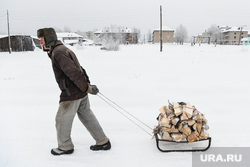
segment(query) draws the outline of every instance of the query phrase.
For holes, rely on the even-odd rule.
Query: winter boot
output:
[[[74,149],[68,150],[61,150],[58,148],[54,148],[51,150],[51,154],[56,155],[68,154],[72,154],[74,151]]]
[[[108,142],[102,145],[94,145],[90,146],[90,149],[93,151],[106,150],[112,149],[111,148],[111,144],[109,140]]]

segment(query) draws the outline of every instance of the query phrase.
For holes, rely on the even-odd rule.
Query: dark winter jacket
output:
[[[73,52],[64,45],[63,45],[61,41],[56,41],[56,42],[51,51],[49,54],[50,59],[51,58],[53,70],[55,75],[55,78],[57,82],[60,89],[61,89],[60,102],[79,99],[84,97],[87,95],[88,85],[90,82],[85,70],[81,67],[79,63],[77,58]]]

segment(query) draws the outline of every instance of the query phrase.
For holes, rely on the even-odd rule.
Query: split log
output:
[[[192,132],[198,137],[199,137],[199,133],[196,131]]]
[[[165,106],[163,106],[159,109],[160,111],[163,115],[167,115],[166,114]]]
[[[209,135],[207,131],[209,128],[208,124],[207,126],[207,121],[204,115],[193,106],[192,107],[190,103],[179,102],[175,102],[175,103],[164,106],[160,108],[160,113],[158,117],[159,125],[155,128],[155,132],[160,134],[161,137],[166,140],[172,140],[177,142],[180,141],[185,141],[192,142],[201,139],[205,139],[209,137]]]
[[[173,140],[177,142],[182,141],[183,137],[184,136],[180,133],[176,134],[172,134],[172,136]]]
[[[172,141],[173,139],[168,132],[164,132],[162,138],[162,139],[167,140],[168,140]]]
[[[180,117],[181,120],[184,121],[189,119],[185,113],[183,112]]]
[[[178,123],[179,119],[180,118],[176,117],[174,118],[173,118],[171,122],[172,122],[173,125],[176,125]]]
[[[202,128],[202,123],[197,123],[197,130],[200,135]]]
[[[171,125],[171,119],[170,119],[166,117],[162,117],[160,121],[160,125],[165,127],[169,127],[170,129]]]
[[[197,129],[197,123],[195,123],[192,127],[195,132]]]
[[[171,133],[179,133],[179,130],[175,128],[174,124],[172,127],[173,128],[168,128],[168,132]]]
[[[199,137],[201,139],[205,139],[209,137],[209,135],[206,131],[202,129]]]
[[[209,129],[209,125],[208,127],[207,123],[204,122],[202,127],[204,130],[208,130]]]
[[[193,142],[199,140],[199,138],[193,133],[187,137],[188,142]]]
[[[194,107],[196,106],[192,106],[193,108],[193,116],[200,114],[200,112]]]
[[[197,122],[194,120],[188,120],[188,125],[191,126],[195,124]]]
[[[174,114],[174,113],[168,106],[165,106],[165,109],[168,117],[169,116],[172,114]]]
[[[198,122],[206,122],[206,120],[203,114],[199,114],[193,117],[195,118],[192,118]]]
[[[191,134],[191,130],[188,126],[184,128],[183,129],[183,134],[187,136],[189,136]]]
[[[175,102],[174,101],[173,106],[175,115],[178,116],[181,114],[182,114],[182,113],[179,103]]]
[[[186,105],[183,106],[183,113],[187,118],[191,118],[193,115],[193,108],[189,102],[187,102]]]
[[[185,124],[187,124],[187,121],[182,121],[179,125],[178,130],[181,132],[183,132],[183,127],[184,129]]]
[[[172,112],[168,117],[168,118],[173,119],[175,116],[174,112],[173,114]]]

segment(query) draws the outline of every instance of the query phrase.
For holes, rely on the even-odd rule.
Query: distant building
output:
[[[233,45],[240,44],[240,43],[243,38],[247,38],[248,36],[248,30],[243,29],[245,28],[239,27],[233,26],[235,27],[228,27],[225,29],[221,29],[221,31],[223,35],[223,44]]]
[[[245,38],[249,37],[248,30],[244,29],[243,27],[239,27],[235,26],[234,27],[226,26],[218,26],[218,32],[215,38],[212,34],[211,36],[211,32],[206,31],[194,38],[198,38],[196,42],[205,43],[215,43],[229,45],[236,45],[241,44],[241,40],[244,38]]]
[[[138,33],[136,32],[134,32],[130,29],[126,27],[127,28],[107,28],[94,32],[94,36],[98,39],[102,40],[108,37],[112,37],[114,39],[119,39],[121,44],[137,44],[138,42]]]
[[[174,41],[174,30],[170,28],[163,26],[162,29],[162,42],[165,43],[173,43]],[[160,28],[156,29],[153,32],[153,42],[156,43],[160,43]]]
[[[246,37],[248,38],[242,38],[241,40],[241,44],[244,45],[250,45],[250,37]]]
[[[57,32],[56,35],[57,33],[58,40],[60,40],[65,44],[73,45],[78,43],[82,41],[84,38],[84,37],[75,33],[67,33]]]
[[[196,37],[196,41],[194,38],[195,42],[196,43],[208,43],[208,41],[205,37],[207,36],[206,33],[207,32],[200,34]]]
[[[11,50],[14,52],[30,51],[34,51],[36,47],[41,48],[40,41],[38,38],[28,35],[12,35],[10,36]],[[3,35],[1,36],[0,37],[0,52],[8,52],[9,50],[9,39],[7,35]]]

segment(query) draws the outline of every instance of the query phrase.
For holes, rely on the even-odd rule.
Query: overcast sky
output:
[[[65,26],[70,28],[73,31],[91,31],[112,25],[123,26],[130,28],[136,27],[141,30],[142,34],[159,27],[159,13],[160,5],[162,5],[163,13],[163,25],[175,29],[180,24],[184,25],[187,29],[189,36],[196,35],[203,32],[214,24],[222,26],[226,25],[231,26],[237,26],[248,25],[245,28],[250,30],[250,0],[188,0],[105,0],[24,0],[0,0],[0,34],[7,33],[7,10],[9,10],[10,22],[10,33],[36,34],[37,29],[47,27],[52,27],[59,28],[63,30]]]

